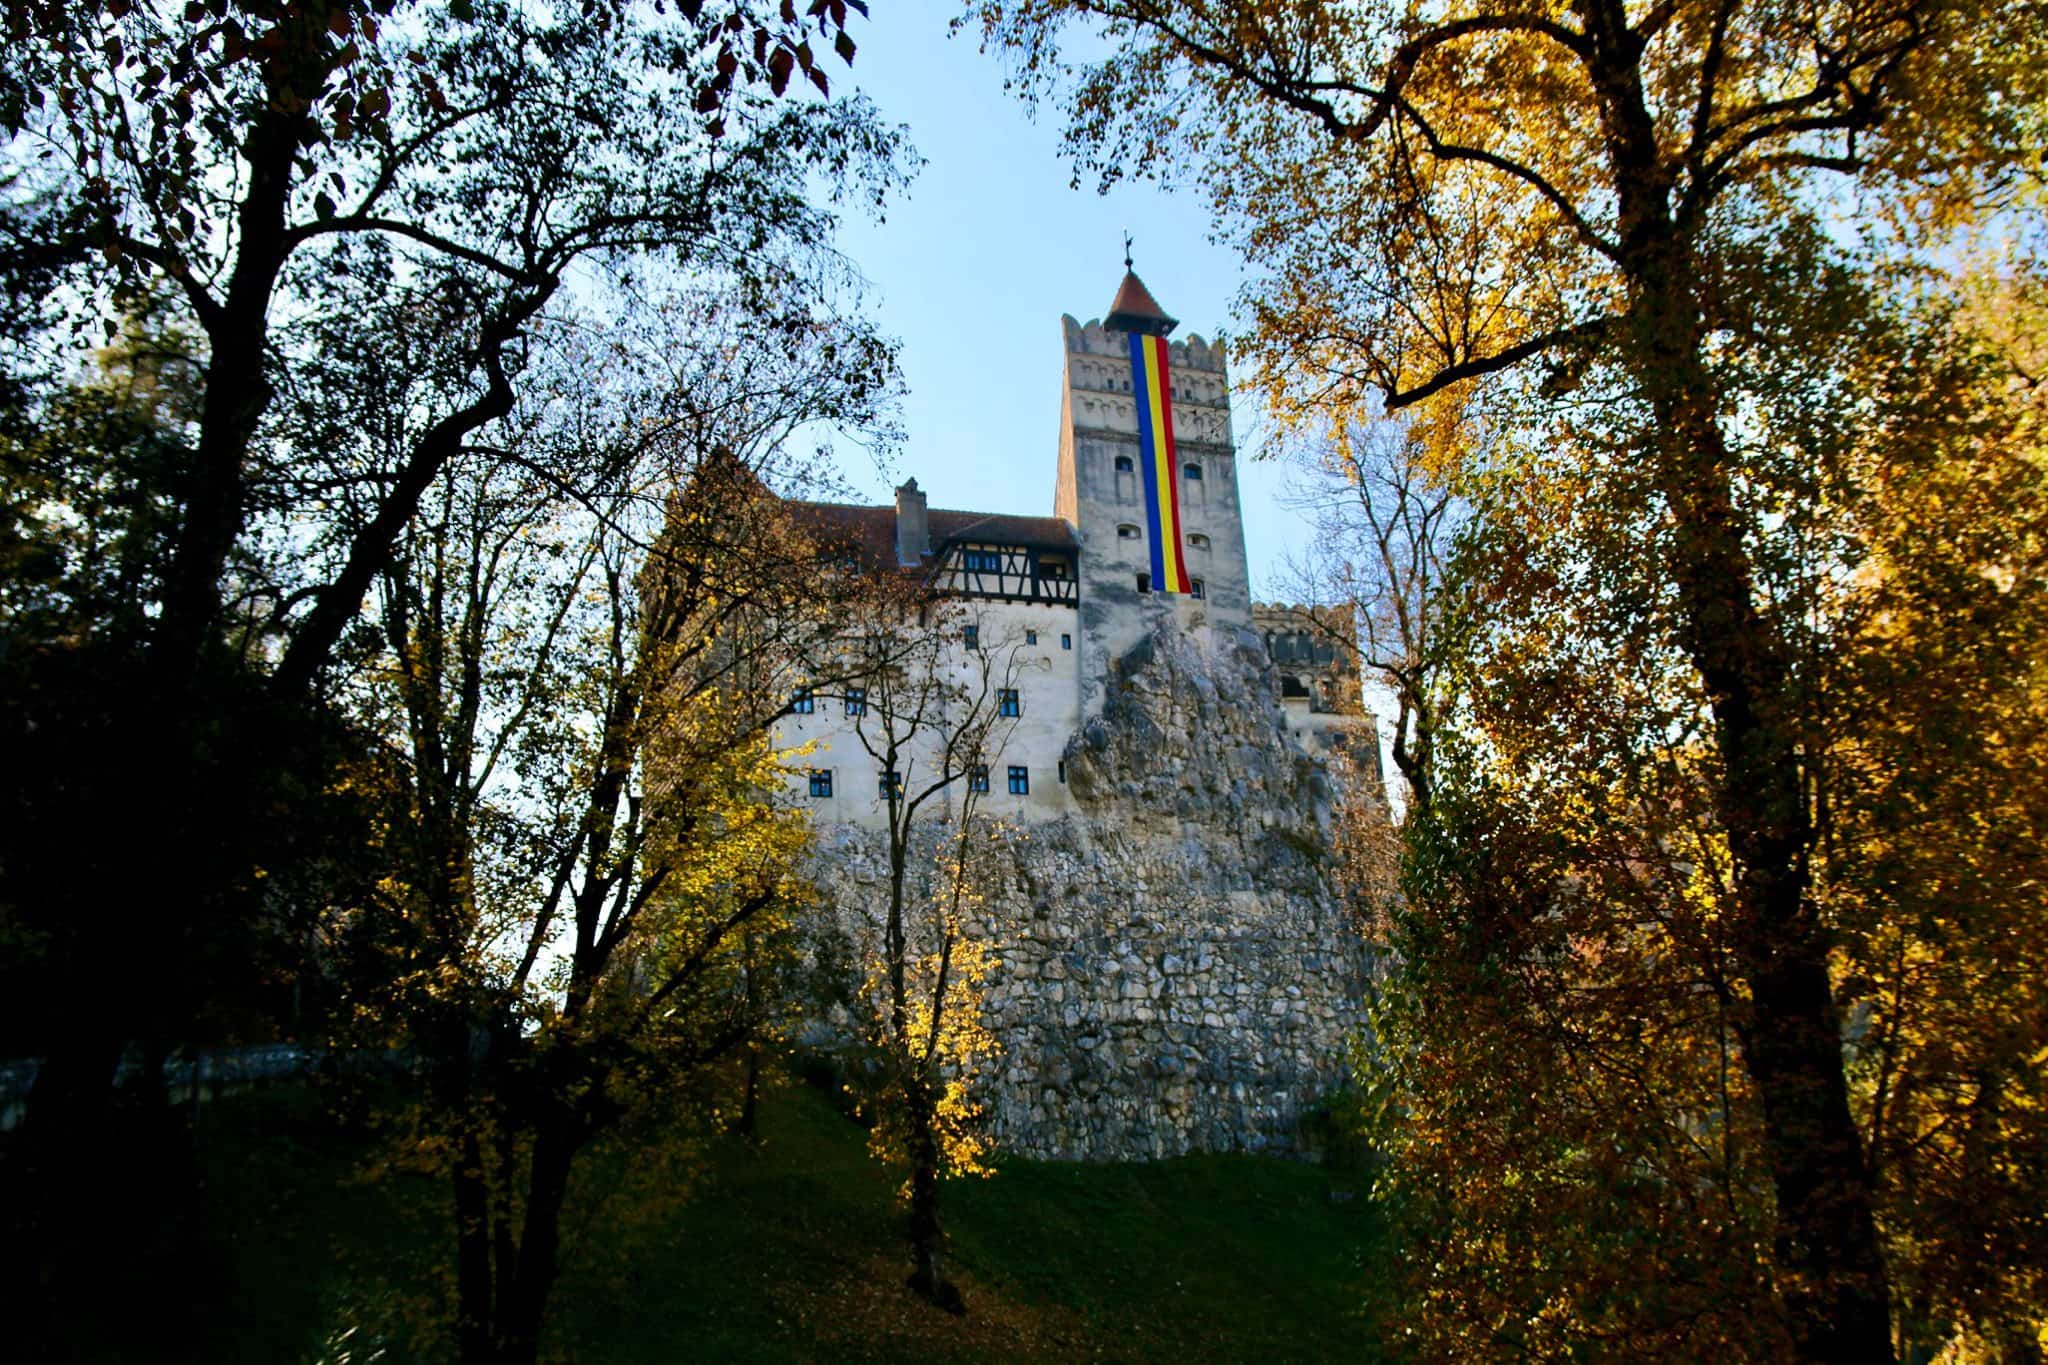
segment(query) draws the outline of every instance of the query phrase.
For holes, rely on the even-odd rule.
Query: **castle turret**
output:
[[[1074,526],[1082,547],[1080,604],[1088,656],[1081,661],[1084,715],[1097,709],[1101,684],[1119,658],[1158,624],[1171,620],[1185,627],[1251,628],[1251,604],[1229,406],[1229,383],[1223,350],[1192,334],[1184,342],[1164,340],[1177,324],[1134,273],[1127,272],[1106,317],[1099,323],[1062,318],[1066,358],[1055,512]]]

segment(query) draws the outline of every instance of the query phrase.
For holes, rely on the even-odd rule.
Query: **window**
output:
[[[809,771],[809,795],[814,798],[830,798],[833,794],[833,774],[831,770],[814,769]]]
[[[1058,779],[1061,784],[1065,784],[1067,779],[1066,766],[1066,760],[1060,759],[1057,766]]]
[[[999,551],[970,549],[964,552],[964,569],[970,572],[987,572],[998,573],[1002,571],[1002,558]]]
[[[1118,539],[1133,540],[1141,538],[1140,528],[1134,524],[1120,524],[1117,529]]]
[[[1070,651],[1072,647],[1072,638],[1070,633],[1062,633],[1061,638],[1061,649]]]
[[[816,706],[811,688],[802,688],[795,693],[790,704],[790,711],[795,714],[812,714]]]
[[[987,793],[989,789],[989,778],[987,766],[977,764],[970,769],[968,778],[970,791],[977,793]]]
[[[1006,717],[1017,717],[1021,715],[1021,708],[1018,690],[1013,688],[1003,688],[998,691],[999,715]]]
[[[1131,456],[1120,455],[1115,458],[1114,471],[1119,474],[1134,473],[1134,462]]]
[[[1187,539],[1190,547],[1199,550],[1209,550],[1211,546],[1210,536],[1199,533],[1189,534]]]
[[[878,777],[878,795],[884,798],[900,797],[902,793],[902,782],[900,774],[895,770],[885,770]]]
[[[849,688],[846,694],[844,704],[844,714],[848,717],[857,717],[865,715],[865,688]]]
[[[1008,769],[1008,792],[1014,795],[1027,795],[1029,791],[1029,781],[1028,766],[1010,765]]]
[[[1135,579],[1137,592],[1143,594],[1151,592],[1151,577],[1149,573],[1137,573]]]
[[[1068,576],[1068,566],[1064,561],[1056,560],[1042,561],[1039,566],[1039,576],[1044,579],[1057,580],[1065,580]]]
[[[1194,577],[1191,581],[1191,596],[1195,599],[1203,599],[1205,595],[1205,585],[1204,580]]]
[[[1183,473],[1186,480],[1198,482],[1203,479],[1203,470],[1199,464],[1190,462],[1184,465]]]
[[[978,629],[978,624],[969,624],[964,628],[963,637],[965,647],[971,650],[979,648]]]
[[[1026,645],[1036,645],[1038,642],[1038,632],[1034,629],[1026,629]]]

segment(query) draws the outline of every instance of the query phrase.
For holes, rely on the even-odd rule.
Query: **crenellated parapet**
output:
[[[1061,316],[1068,354],[1128,357],[1127,334],[1106,328],[1098,318],[1084,323],[1069,314]],[[1221,375],[1227,372],[1225,348],[1221,341],[1210,343],[1198,334],[1190,334],[1186,339],[1169,342],[1169,361],[1175,366],[1206,371]]]

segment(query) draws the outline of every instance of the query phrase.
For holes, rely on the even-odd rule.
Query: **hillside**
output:
[[[763,1104],[759,1146],[726,1137],[693,1145],[666,1172],[627,1171],[615,1160],[592,1163],[602,1174],[579,1192],[572,1266],[559,1291],[553,1358],[589,1362],[1009,1360],[1355,1360],[1371,1357],[1372,1327],[1358,1312],[1382,1233],[1356,1176],[1259,1156],[1195,1156],[1136,1166],[1013,1161],[992,1178],[947,1186],[955,1269],[972,1310],[963,1322],[933,1311],[904,1294],[890,1178],[866,1158],[863,1133],[814,1089],[791,1083]],[[180,1352],[170,1353],[164,1318],[107,1313],[88,1357],[149,1360],[390,1362],[436,1358],[430,1306],[445,1270],[432,1251],[445,1243],[438,1184],[413,1175],[363,1176],[377,1144],[326,1121],[308,1095],[279,1092],[218,1105],[202,1129],[214,1254]]]

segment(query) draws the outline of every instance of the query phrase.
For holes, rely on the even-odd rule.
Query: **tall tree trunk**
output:
[[[1645,255],[1633,317],[1638,382],[1650,401],[1657,425],[1656,482],[1673,515],[1671,570],[1678,593],[1681,637],[1711,703],[1723,775],[1717,810],[1735,857],[1735,965],[1749,991],[1749,1016],[1741,1032],[1745,1064],[1761,1100],[1764,1138],[1777,1206],[1774,1248],[1778,1284],[1802,1358],[1819,1361],[1892,1360],[1887,1277],[1875,1226],[1872,1182],[1849,1106],[1840,1023],[1828,971],[1828,937],[1810,894],[1807,859],[1811,830],[1801,782],[1799,709],[1784,642],[1756,606],[1754,578],[1732,492],[1728,454],[1699,347],[1701,325],[1680,250],[1667,244]]]
[[[551,1101],[544,1101],[547,1107],[537,1131],[529,1168],[527,1200],[512,1292],[498,1304],[496,1365],[535,1365],[547,1304],[559,1273],[560,1223],[578,1143],[576,1118]]]
[[[457,1244],[457,1340],[461,1365],[494,1365],[496,1358],[493,1336],[494,1309],[502,1308],[493,1295],[491,1202],[483,1148],[471,1114],[463,1113],[457,1120],[463,1124],[456,1165],[452,1175]]]

